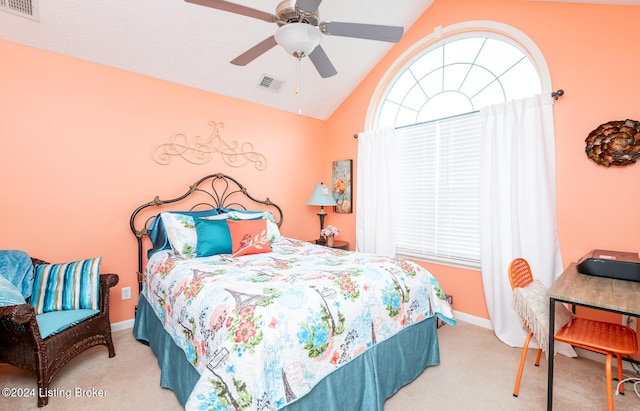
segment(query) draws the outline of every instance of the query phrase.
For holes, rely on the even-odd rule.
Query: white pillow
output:
[[[512,306],[533,334],[540,347],[546,354],[548,349],[549,321],[549,299],[546,294],[548,288],[538,280],[534,280],[531,284],[523,288],[517,288],[513,289],[513,295]],[[555,313],[554,336],[563,327],[573,319],[573,315],[561,302],[556,302]],[[563,343],[556,342],[554,351],[573,357],[577,356],[573,348]]]
[[[159,215],[164,224],[165,230],[173,251],[185,258],[195,258],[197,242],[197,236],[193,216],[174,213],[163,212]]]

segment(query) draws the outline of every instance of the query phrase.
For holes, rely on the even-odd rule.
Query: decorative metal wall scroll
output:
[[[613,166],[625,166],[635,163],[640,156],[640,122],[628,119],[623,121],[611,121],[601,125],[590,133],[586,139],[586,149],[587,156],[597,163],[606,167]]]
[[[203,138],[200,136],[196,136],[191,139],[182,133],[175,134],[169,142],[161,144],[155,147],[152,152],[153,159],[159,164],[163,165],[167,165],[171,163],[173,157],[177,156],[182,158],[186,161],[198,165],[206,164],[211,161],[216,153],[219,153],[223,161],[228,165],[234,167],[242,167],[252,162],[258,170],[262,171],[266,169],[267,163],[266,157],[262,154],[255,151],[251,143],[245,143],[239,144],[236,140],[229,143],[223,140],[220,129],[224,127],[223,123],[211,121],[208,124],[213,127],[213,131],[209,137]]]

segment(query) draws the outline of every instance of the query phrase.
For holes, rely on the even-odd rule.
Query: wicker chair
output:
[[[605,362],[608,410],[613,411],[614,407],[613,400],[612,361],[614,354],[617,358],[618,376],[619,382],[623,379],[622,356],[636,353],[638,349],[636,333],[630,328],[619,324],[576,317],[559,330],[554,337],[555,341],[563,342],[574,346],[602,354],[606,356]],[[509,265],[509,278],[512,289],[525,287],[533,282],[533,276],[528,262],[522,258],[516,258]],[[513,395],[517,397],[527,352],[528,344],[534,334],[530,332],[525,341]],[[539,348],[535,365],[539,365],[541,350]],[[619,392],[624,395],[624,385],[620,383]]]
[[[110,358],[116,356],[112,340],[109,313],[109,302],[110,288],[118,284],[119,278],[117,274],[100,274],[100,283],[99,313],[58,333],[42,339],[36,319],[34,307],[28,303],[19,305],[0,307],[0,363],[7,363],[33,371],[36,375],[38,391],[37,403],[39,407],[47,405],[49,385],[59,370],[76,356],[89,348],[99,345],[106,345]],[[33,265],[46,263],[42,260],[32,259]]]

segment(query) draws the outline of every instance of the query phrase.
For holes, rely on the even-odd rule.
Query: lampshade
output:
[[[331,193],[328,185],[321,183],[315,186],[313,193],[307,202],[307,205],[318,206],[335,206],[336,202]]]
[[[278,28],[274,35],[276,42],[286,50],[290,54],[298,58],[308,56],[320,43],[322,35],[318,28],[306,23],[289,23]]]

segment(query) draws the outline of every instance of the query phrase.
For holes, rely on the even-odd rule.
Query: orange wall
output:
[[[329,154],[332,159],[357,158],[357,141],[351,136],[364,128],[367,109],[376,87],[389,67],[412,45],[433,33],[435,28],[473,20],[490,20],[513,26],[528,35],[540,48],[549,68],[554,89],[564,88],[565,94],[554,106],[557,164],[557,199],[560,245],[565,266],[594,248],[634,251],[640,250],[640,191],[637,187],[640,174],[640,164],[621,168],[603,168],[586,157],[584,141],[588,133],[604,122],[629,118],[640,120],[636,102],[640,93],[640,85],[637,68],[640,62],[640,55],[635,52],[639,38],[636,25],[640,18],[640,7],[592,5],[511,0],[436,0],[384,59],[354,91],[327,123],[331,137]],[[446,292],[453,295],[455,310],[488,319],[480,272],[428,264],[422,264],[436,275]],[[348,231],[355,232],[355,218],[351,216]],[[339,220],[341,225],[347,226],[347,222]]]
[[[330,166],[316,155],[324,146],[323,122],[198,90],[6,42],[0,40],[0,150],[1,200],[0,207],[0,249],[22,249],[39,258],[54,262],[60,262],[102,255],[102,272],[117,272],[121,281],[112,292],[111,322],[132,319],[137,298],[136,237],[129,231],[129,216],[135,208],[159,195],[166,199],[183,194],[192,183],[208,173],[224,172],[237,178],[257,198],[269,197],[283,207],[284,221],[281,230],[287,237],[316,238],[318,227],[317,209],[305,205],[314,185],[331,174]],[[157,165],[151,158],[152,147],[170,140],[175,133],[208,136],[212,130],[207,123],[212,120],[223,122],[222,134],[228,141],[249,142],[268,159],[266,171],[258,171],[252,166],[233,168],[224,164],[218,157],[206,165],[193,165],[179,159],[166,166]],[[132,286],[133,299],[122,302],[120,288]]]
[[[158,194],[166,198],[183,193],[184,187],[204,175],[220,171],[236,176],[249,190],[280,203],[285,211],[283,234],[304,239],[317,237],[317,210],[305,204],[314,183],[331,180],[331,160],[354,159],[354,174],[357,168],[357,141],[352,135],[363,130],[367,109],[377,84],[394,61],[413,44],[432,33],[434,28],[472,20],[491,20],[511,25],[527,34],[542,51],[550,70],[554,87],[567,91],[554,107],[556,136],[559,237],[565,266],[593,248],[640,250],[639,190],[635,189],[640,166],[606,169],[590,161],[584,153],[584,138],[602,122],[628,118],[640,119],[634,103],[640,89],[636,74],[638,63],[636,22],[640,20],[640,7],[605,6],[504,0],[437,0],[326,123],[202,91],[0,41],[0,103],[1,179],[0,248],[18,248],[44,259],[59,261],[103,255],[103,271],[119,272],[121,281],[112,295],[112,322],[132,319],[135,300],[120,301],[121,286],[136,286],[135,240],[127,225],[131,210]],[[231,168],[217,160],[200,167],[176,160],[169,166],[156,165],[149,156],[152,148],[180,132],[190,135],[209,135],[209,120],[224,122],[223,136],[230,140],[251,142],[270,161],[264,173],[251,167]],[[488,319],[480,273],[424,263],[436,275],[447,293],[453,294],[455,310]],[[335,214],[330,211],[326,222],[341,227],[341,238],[355,244],[355,214]]]

